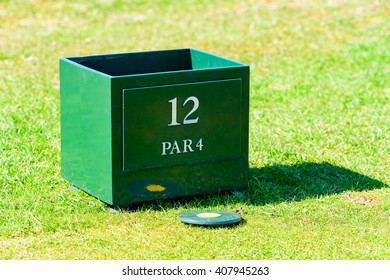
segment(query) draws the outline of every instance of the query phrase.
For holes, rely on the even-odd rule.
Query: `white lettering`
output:
[[[198,109],[200,104],[198,98],[194,96],[189,96],[184,102],[182,106],[183,108],[190,100],[193,104],[192,108],[186,115],[183,120],[183,124],[185,125],[198,123],[199,119],[199,117],[194,117],[190,118],[197,110]],[[168,101],[171,105],[171,122],[167,125],[170,126],[178,126],[182,124],[177,121],[177,97],[174,98]]]
[[[162,154],[160,155],[167,155],[167,149],[168,151],[171,147],[172,146],[170,142],[162,142]]]
[[[175,149],[177,154],[181,153],[181,152],[178,145],[176,140],[175,140],[171,151],[170,153],[171,155],[174,154]]]
[[[203,146],[202,139],[203,138],[200,138],[196,145],[196,147],[200,150],[198,151],[202,151]]]
[[[163,156],[170,155],[178,154],[195,152],[196,150],[201,151],[202,151],[203,147],[203,141],[201,137],[196,143],[197,143],[194,147],[193,144],[193,140],[191,139],[185,139],[181,141],[173,140],[175,141],[171,142],[165,141],[161,142],[162,146],[162,151],[161,155]]]
[[[183,106],[184,107],[187,103],[188,101],[192,101],[193,103],[193,107],[190,112],[186,115],[183,121],[183,124],[194,124],[198,123],[199,117],[194,118],[192,119],[188,119],[199,107],[199,100],[195,96],[191,96],[184,101]]]
[[[181,124],[177,122],[177,98],[175,97],[174,99],[167,101],[172,104],[171,120],[172,120],[171,123],[168,124],[168,126],[176,126]]]
[[[183,153],[189,152],[193,152],[193,151],[192,147],[191,149],[192,141],[191,139],[187,139],[183,140],[183,146],[184,144]]]

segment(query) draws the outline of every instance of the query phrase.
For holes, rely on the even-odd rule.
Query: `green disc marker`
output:
[[[232,212],[221,211],[207,210],[198,210],[194,211],[189,211],[178,214],[178,219],[184,223],[192,224],[197,225],[223,225],[232,224],[240,221],[241,217],[237,214]]]

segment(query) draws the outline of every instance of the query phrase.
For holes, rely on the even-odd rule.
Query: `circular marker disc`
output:
[[[241,216],[235,213],[231,212],[222,211],[208,210],[197,210],[193,211],[182,212],[178,215],[178,219],[184,223],[199,225],[223,225],[232,224],[241,220]]]

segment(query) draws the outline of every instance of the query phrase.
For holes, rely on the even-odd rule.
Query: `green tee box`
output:
[[[166,50],[60,58],[61,153],[62,173],[64,178],[79,188],[110,205],[126,205],[136,202],[206,193],[239,188],[247,186],[248,166],[249,73],[250,66],[195,49],[174,49]]]

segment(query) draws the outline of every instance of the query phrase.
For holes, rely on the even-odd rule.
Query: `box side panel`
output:
[[[242,79],[242,108],[241,115],[242,113],[241,121],[242,119],[241,132],[241,139],[242,159],[242,163],[247,166],[245,167],[246,173],[244,174],[246,182],[248,180],[249,164],[249,113],[250,103],[249,105],[250,99],[250,66],[246,66],[239,69],[239,75]]]
[[[61,121],[61,153],[62,173],[63,177],[79,188],[91,194],[108,203],[112,204],[112,176],[111,172],[112,168],[111,137],[111,110],[110,87],[110,79],[95,72],[86,69],[66,59],[60,59],[60,99]]]
[[[209,53],[194,49],[190,49],[191,57],[192,67],[194,70],[199,69],[208,69],[226,67],[237,67],[244,66],[244,64],[239,63],[235,61],[231,60],[215,55]]]

